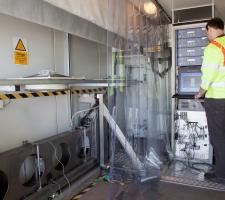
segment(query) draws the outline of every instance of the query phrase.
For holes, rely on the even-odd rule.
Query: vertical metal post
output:
[[[103,108],[104,110],[103,103],[103,94],[99,94],[99,121],[100,137],[100,166],[103,166],[105,162],[104,161],[105,154],[104,149],[105,145],[103,144],[105,143],[104,138],[104,113],[102,112],[104,112]]]
[[[41,179],[41,170],[40,161],[40,157],[39,144],[36,144],[36,148],[37,158],[37,162],[38,176],[38,180],[39,186],[38,190],[40,190],[42,188]]]
[[[86,153],[87,149],[87,140],[86,127],[84,127],[83,130],[83,138],[84,152],[84,162],[87,162],[87,157]]]
[[[94,122],[94,126],[93,130],[94,134],[94,145],[95,143],[94,148],[94,158],[97,158],[98,153],[97,144],[97,121],[99,117],[98,114],[98,112],[96,112],[97,117],[96,118]]]
[[[171,4],[172,10],[172,24],[174,24],[174,8],[175,10],[174,5],[174,0],[171,1],[172,6]]]
[[[176,59],[175,51],[176,45],[176,29],[171,25],[172,26],[171,28],[172,34],[171,34],[172,52],[172,60],[171,77],[171,93],[174,94],[176,93],[177,87],[176,89],[177,82]],[[174,116],[176,108],[175,101],[175,99],[172,99],[171,106],[172,111],[171,114],[171,147],[173,152],[175,152],[175,145],[174,136],[175,132],[174,125]]]

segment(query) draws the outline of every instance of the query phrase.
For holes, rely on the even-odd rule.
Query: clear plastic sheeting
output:
[[[108,0],[43,0],[43,1],[55,6],[66,11],[67,12],[80,17],[97,25],[104,29],[117,34],[126,38],[128,35],[128,29],[133,27],[138,28],[147,26],[148,21],[146,16],[139,13],[139,10],[144,11],[144,8],[148,12],[152,12],[156,11],[157,13],[150,14],[153,16],[152,20],[157,20],[158,12],[164,17],[159,20],[169,20],[166,14],[154,7],[155,4],[151,4],[151,2],[147,0],[114,0],[113,3]],[[131,34],[129,37],[132,38]],[[72,21],[68,23],[73,23]]]
[[[66,11],[85,19],[94,23],[106,29],[107,25],[107,0],[43,0],[49,3]]]
[[[113,23],[115,32],[119,34],[112,36],[108,31],[108,77],[113,80],[117,80],[117,85],[108,88],[109,101],[108,108],[110,117],[108,119],[111,128],[110,137],[110,174],[111,180],[120,181],[137,181],[142,183],[159,178],[161,165],[167,158],[167,151],[170,141],[171,111],[170,71],[171,65],[171,51],[168,45],[168,25],[169,21],[164,13],[155,1],[135,0],[131,1],[125,0],[108,0],[108,18],[109,24]],[[149,5],[154,8],[149,10],[145,7]]]
[[[123,12],[127,7],[130,4],[128,0],[125,1],[115,0],[113,4],[109,5],[109,4],[108,0],[43,0],[45,1],[68,12],[78,16],[91,22],[97,25],[114,33],[118,33],[119,35],[123,35],[125,38],[125,33],[126,33],[125,29],[121,29],[121,24],[125,26],[126,21],[126,17]],[[108,10],[110,10],[112,16],[108,19]]]

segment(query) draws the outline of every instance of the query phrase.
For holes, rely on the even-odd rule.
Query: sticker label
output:
[[[23,65],[28,65],[28,52],[27,43],[25,39],[21,38],[14,38],[13,41],[14,51],[13,49],[14,53],[14,64]]]

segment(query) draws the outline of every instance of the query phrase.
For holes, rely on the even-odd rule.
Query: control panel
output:
[[[176,145],[175,156],[178,158],[190,161],[195,161],[200,160],[205,162],[206,163],[211,163],[212,161],[212,148],[210,144],[209,139],[208,129],[206,117],[204,111],[180,111],[180,110],[176,112],[175,129],[175,147]]]

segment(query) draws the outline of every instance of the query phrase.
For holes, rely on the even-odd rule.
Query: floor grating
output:
[[[204,179],[204,171],[207,171],[207,168],[208,166],[202,166],[202,171],[197,171],[184,166],[184,164],[178,162],[174,162],[170,165],[165,167],[164,168],[162,172],[161,181],[166,182],[174,183],[184,185],[202,188],[210,189],[220,191],[225,191],[225,186],[224,184],[220,184],[208,181]]]

